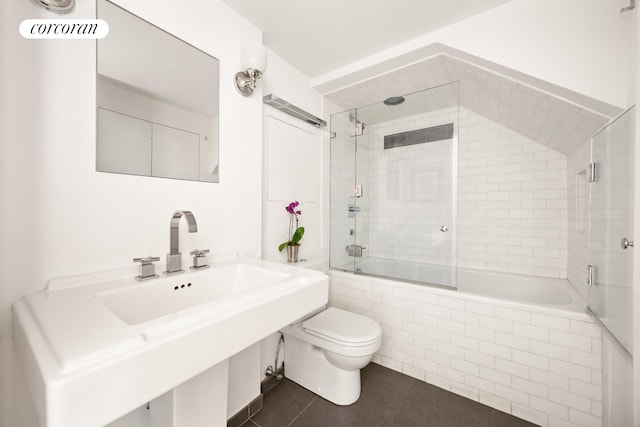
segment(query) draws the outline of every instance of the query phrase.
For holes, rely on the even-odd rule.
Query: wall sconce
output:
[[[266,50],[262,45],[248,44],[244,44],[242,47],[242,66],[244,70],[236,73],[234,79],[236,88],[243,96],[247,96],[251,95],[256,87],[256,83],[257,79],[261,78],[266,68],[267,55]]]
[[[49,10],[55,12],[59,14],[65,14],[71,12],[75,7],[75,0],[34,0],[35,2]]]

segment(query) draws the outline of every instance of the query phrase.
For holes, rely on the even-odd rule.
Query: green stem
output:
[[[292,213],[290,216],[289,233],[289,241],[291,241],[293,236],[294,229],[293,228],[293,219],[294,215]]]

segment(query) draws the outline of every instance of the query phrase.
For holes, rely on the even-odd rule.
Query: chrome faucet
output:
[[[182,272],[182,256],[179,250],[179,226],[181,218],[184,216],[189,224],[188,232],[191,233],[197,232],[197,225],[195,217],[191,212],[186,210],[184,211],[176,211],[173,215],[170,222],[170,251],[167,255],[166,260],[166,269],[165,273],[169,274]]]

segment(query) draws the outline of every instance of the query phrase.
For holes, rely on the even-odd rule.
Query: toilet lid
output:
[[[303,322],[302,326],[307,333],[317,336],[353,345],[358,343],[362,344],[372,342],[380,338],[381,333],[381,329],[378,323],[367,317],[332,307],[311,318]]]

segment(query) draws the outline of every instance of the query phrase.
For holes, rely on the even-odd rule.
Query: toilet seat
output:
[[[378,323],[367,317],[339,309],[332,307],[307,320],[302,323],[302,327],[307,334],[344,346],[354,347],[367,346],[380,340],[381,336],[381,329]]]

